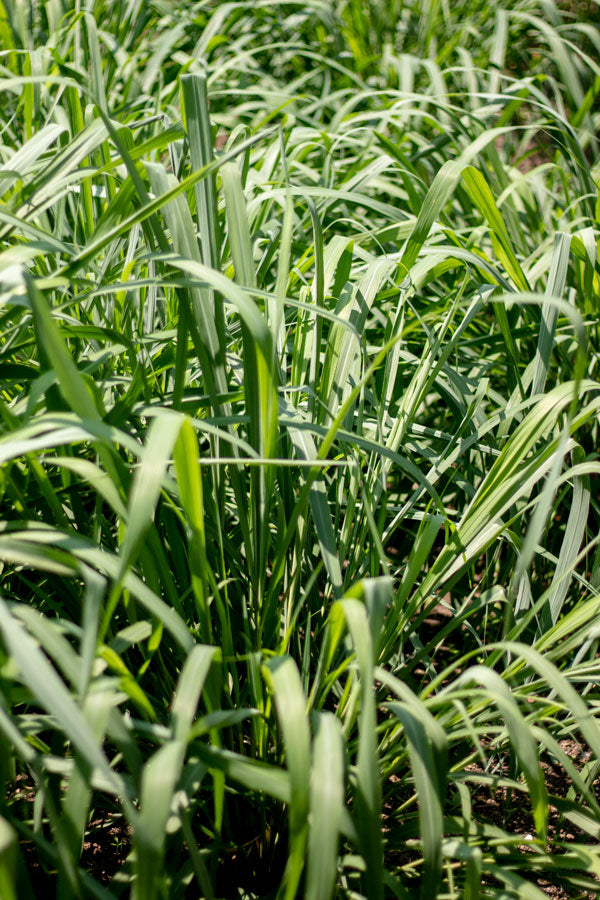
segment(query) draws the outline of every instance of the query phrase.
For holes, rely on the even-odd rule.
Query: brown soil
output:
[[[535,825],[528,805],[520,802],[515,798],[509,798],[506,789],[491,792],[487,786],[483,786],[472,793],[473,811],[477,817],[516,833],[526,836],[535,834]],[[571,785],[562,768],[548,758],[542,758],[541,766],[545,776],[546,787],[550,796],[549,811],[547,853],[562,852],[559,845],[571,842],[584,843],[591,843],[592,839],[584,832],[562,818],[551,801],[552,796],[565,798]],[[559,742],[563,751],[572,759],[579,770],[589,761],[591,753],[575,740],[563,740]],[[542,892],[555,900],[572,900],[572,896],[566,889],[543,878],[538,878],[533,881]],[[592,900],[598,897],[598,893],[582,892],[578,896]],[[472,764],[466,768],[474,772],[482,772],[480,764]],[[596,795],[600,798],[600,781],[594,784]],[[524,843],[518,847],[522,852],[528,852],[528,845]]]

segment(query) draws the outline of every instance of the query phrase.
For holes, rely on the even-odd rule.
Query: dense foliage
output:
[[[600,398],[599,5],[520,0],[499,7],[486,0],[285,0],[279,3],[172,0],[0,0],[0,898],[46,897],[150,900],[205,897],[500,898],[582,897],[596,889],[600,866],[600,692],[599,408]]]

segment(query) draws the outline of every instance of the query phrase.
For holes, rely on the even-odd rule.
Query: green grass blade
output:
[[[546,382],[555,333],[558,311],[555,305],[547,302],[543,305],[531,390],[532,395],[541,393]],[[547,298],[561,298],[564,290],[572,236],[558,231],[555,236],[550,270],[545,294]]]
[[[6,644],[18,665],[24,682],[41,704],[51,714],[91,767],[98,769],[118,794],[123,794],[121,780],[110,766],[93,733],[71,695],[53,668],[31,638],[13,616],[4,600],[0,599],[0,625]]]
[[[6,900],[17,900],[17,871],[18,853],[17,834],[9,823],[2,817],[0,817],[0,896]]]
[[[265,667],[265,674],[272,687],[276,709],[283,736],[291,791],[289,811],[289,852],[285,878],[285,897],[290,900],[296,896],[304,867],[308,829],[310,762],[310,737],[306,711],[306,700],[297,668],[290,657],[272,659]]]
[[[145,767],[142,778],[142,787],[139,817],[135,833],[137,879],[135,883],[135,900],[155,900],[161,890],[161,875],[167,824],[173,794],[181,773],[186,747],[185,741],[173,740],[157,750]]]
[[[383,853],[381,833],[382,798],[376,736],[376,719],[373,683],[374,667],[373,642],[365,608],[359,600],[345,599],[341,603],[357,657],[360,679],[361,705],[359,724],[359,738],[356,768],[357,781],[356,798],[356,825],[361,851],[366,863],[365,880],[367,895],[371,900],[378,900],[383,894]]]
[[[307,900],[326,900],[333,896],[337,877],[338,842],[342,812],[344,808],[344,768],[342,727],[340,721],[330,713],[318,713],[313,746],[310,792],[310,813],[307,872],[305,894]]]

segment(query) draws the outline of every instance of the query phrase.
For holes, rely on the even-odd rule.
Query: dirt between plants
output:
[[[120,815],[112,811],[96,809],[96,814],[88,825],[79,866],[105,887],[124,864],[131,850],[131,829]],[[491,790],[488,785],[472,786],[471,797],[474,818],[523,835],[523,843],[517,846],[522,853],[531,852],[525,837],[536,832],[528,802],[515,802],[506,789]],[[247,845],[228,855],[219,873],[222,896],[234,896],[236,887],[251,881],[253,888],[266,886],[256,882],[255,870],[261,871],[260,861],[253,858],[253,846]],[[586,833],[562,818],[550,802],[547,852],[561,852],[556,843],[593,843]],[[55,883],[56,873],[41,865],[33,841],[21,840],[21,847],[34,896],[46,896],[49,885]],[[540,761],[550,796],[565,798],[571,785],[561,766],[546,757]],[[14,791],[9,798],[12,804],[24,804],[25,809],[30,809],[35,798],[33,782],[25,774],[18,774]],[[591,752],[573,739],[563,739],[558,743],[579,770],[590,761]],[[560,886],[530,872],[529,877],[546,896],[555,900],[572,900],[572,895]],[[390,863],[400,866],[408,864],[420,854],[408,848],[392,850],[387,856]],[[384,832],[390,835],[394,827],[393,821],[398,793],[393,802],[384,808]],[[441,605],[430,614],[436,620],[427,624],[439,628],[448,617],[448,610]],[[398,776],[391,776],[388,783],[397,786],[406,801],[412,794],[412,788],[403,790]],[[481,743],[488,756],[494,756],[493,738],[482,736]],[[475,775],[485,771],[478,761],[466,766],[466,771]],[[582,892],[577,896],[591,900],[600,896],[600,886],[598,892]],[[498,767],[503,775],[508,775],[508,766],[504,763]],[[593,784],[597,795],[600,800],[600,779]],[[497,884],[493,879],[484,876],[482,884]],[[20,818],[25,822],[30,812]],[[283,871],[277,873],[281,878]]]
[[[105,887],[125,862],[131,849],[131,830],[121,817],[111,812],[104,814],[98,813],[89,825],[79,866]],[[472,792],[472,808],[476,817],[523,835],[532,834],[535,830],[531,814],[526,804],[511,804],[505,788],[492,792],[484,785]],[[55,873],[49,873],[40,863],[32,841],[21,841],[21,847],[34,896],[43,896],[50,881],[54,882]],[[589,837],[574,825],[565,825],[556,809],[550,804],[548,831],[548,851],[552,852],[555,841],[584,843],[590,841]],[[565,798],[570,786],[561,767],[546,759],[541,762],[549,794]],[[589,761],[591,753],[574,740],[561,740],[560,746],[579,768]],[[554,900],[572,900],[572,896],[565,889],[542,878],[531,879],[545,895]],[[33,803],[34,791],[23,774],[17,777],[17,787],[11,799]],[[228,862],[229,876],[227,880],[230,885],[239,875],[243,881],[248,872],[240,870],[240,861],[231,859]],[[396,851],[392,854],[395,863],[408,863],[413,854]],[[482,765],[474,763],[466,767],[468,772],[483,773]],[[593,900],[598,897],[598,893],[582,892],[580,896]],[[600,780],[595,783],[595,791],[600,797]],[[526,841],[518,848],[523,852],[528,852]],[[484,877],[481,882],[491,884],[492,880]],[[490,747],[491,741],[482,740],[482,744]],[[398,777],[392,776],[391,783],[398,782]]]
[[[131,827],[121,821],[121,817],[116,817],[112,813],[91,821],[88,830],[88,839],[84,840],[79,866],[100,884],[107,886],[126,860],[131,850]],[[33,842],[23,840],[20,844],[30,884],[35,897],[48,896],[49,885],[55,885],[56,872],[48,869],[41,864]]]
[[[81,867],[88,872],[97,880],[104,884],[108,883],[125,861],[131,849],[131,827],[114,816],[108,815],[105,819],[99,818],[90,822],[88,833],[90,840],[84,840],[81,861]]]
[[[472,793],[472,807],[475,814],[491,823],[525,836],[535,834],[535,826],[528,805],[515,803],[510,805],[507,789],[499,789],[492,794],[487,787],[483,786]],[[547,853],[556,852],[555,842],[567,842],[591,843],[592,839],[583,831],[571,823],[565,822],[551,802],[552,795],[565,798],[571,785],[562,768],[548,759],[542,758],[540,764],[545,776],[546,787],[550,796],[548,826]],[[558,742],[563,751],[571,758],[579,770],[591,759],[591,752],[574,740],[566,739]],[[531,879],[543,893],[555,900],[572,900],[572,896],[566,889],[543,878]],[[577,896],[594,900],[599,896],[598,892],[583,891]],[[466,767],[466,771],[483,772],[482,767],[477,762]],[[517,846],[521,852],[529,852],[530,848],[525,842]],[[600,779],[593,784],[596,794],[600,799]],[[482,740],[482,745],[489,745],[490,741]]]

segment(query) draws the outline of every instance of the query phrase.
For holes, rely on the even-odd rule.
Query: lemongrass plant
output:
[[[66,898],[327,897],[525,898],[590,896],[600,874],[598,676],[600,554],[598,538],[599,264],[597,8],[524,0],[495,9],[487,3],[388,2],[93,2],[1,0],[0,13],[2,131],[0,138],[0,506],[0,898],[14,900],[52,894]]]

